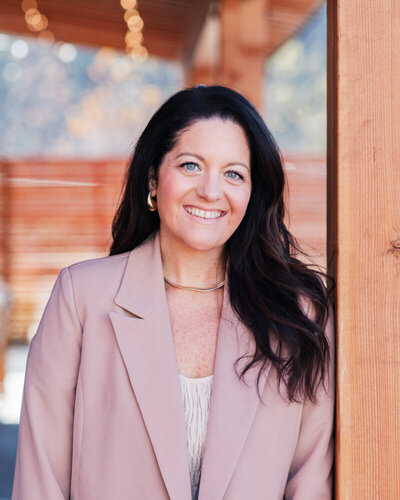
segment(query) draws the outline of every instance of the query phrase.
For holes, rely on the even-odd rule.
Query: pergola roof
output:
[[[211,0],[139,0],[138,9],[144,21],[143,33],[145,46],[150,54],[167,59],[186,60],[191,57],[203,25],[210,8],[218,8],[218,3]],[[49,28],[58,40],[94,46],[107,46],[124,50],[125,46],[125,35],[127,28],[123,15],[124,11],[118,0],[37,0],[39,11],[47,16],[49,23]],[[268,0],[266,12],[266,25],[268,29],[268,41],[265,50],[266,57],[279,47],[284,41],[295,33],[305,21],[321,4],[322,0]],[[37,35],[27,28],[20,0],[1,0],[0,5],[0,31],[25,35]]]

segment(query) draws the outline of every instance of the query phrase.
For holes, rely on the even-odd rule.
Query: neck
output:
[[[160,244],[161,254],[164,276],[172,282],[185,286],[193,286],[203,288],[211,287],[224,280],[225,274],[225,270],[222,261],[222,248],[216,248],[205,251],[196,250],[174,241],[167,237],[160,230]]]

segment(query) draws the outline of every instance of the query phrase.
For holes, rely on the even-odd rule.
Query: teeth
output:
[[[192,207],[185,207],[185,210],[189,213],[196,216],[208,219],[221,217],[220,216],[222,212],[220,211],[206,211],[202,210]]]

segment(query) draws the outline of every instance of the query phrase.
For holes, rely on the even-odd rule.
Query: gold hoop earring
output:
[[[152,212],[157,210],[157,206],[154,203],[153,198],[152,200],[150,190],[147,197],[147,204],[150,211]]]

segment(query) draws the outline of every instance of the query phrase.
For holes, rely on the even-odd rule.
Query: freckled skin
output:
[[[214,117],[197,121],[183,131],[174,146],[164,157],[159,168],[157,180],[151,173],[148,187],[152,197],[156,198],[160,224],[160,240],[164,275],[173,282],[203,288],[210,287],[222,279],[223,273],[220,260],[224,246],[244,217],[251,194],[251,156],[244,130],[235,122]],[[223,288],[206,293],[181,290],[166,283],[166,291],[176,356],[179,372],[189,377],[201,377],[213,374],[215,355],[223,298]],[[189,214],[186,209],[220,213],[220,217],[205,223],[200,214]]]
[[[166,292],[170,315],[178,367],[178,371],[187,377],[204,377],[213,373],[218,330],[222,306],[223,294],[223,288],[206,293],[183,291],[167,285]]]

